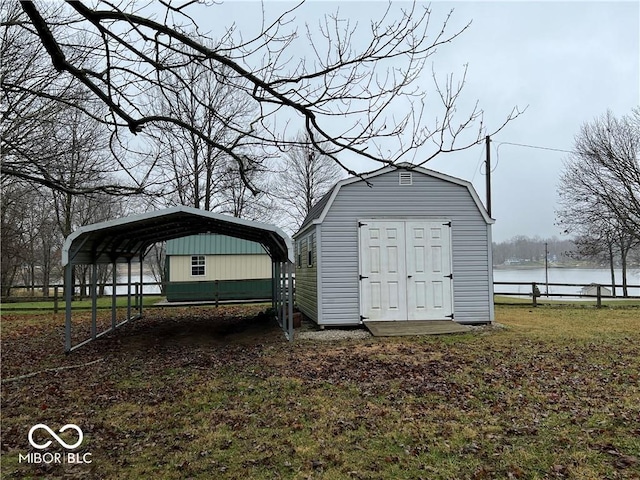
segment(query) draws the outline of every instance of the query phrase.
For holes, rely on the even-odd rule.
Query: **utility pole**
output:
[[[491,178],[490,149],[490,145],[491,141],[490,136],[486,136],[486,207],[489,218],[492,215],[491,210]]]

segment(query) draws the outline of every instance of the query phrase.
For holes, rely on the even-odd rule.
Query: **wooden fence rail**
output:
[[[2,297],[1,301],[5,311],[38,310],[52,310],[56,313],[65,308],[64,284],[49,285],[49,296],[44,296],[41,292],[47,288],[41,285],[27,286],[12,286],[9,290],[17,291],[15,295]],[[142,297],[155,297],[162,299],[165,295],[163,286],[167,286],[168,282],[152,282],[131,282],[131,294],[136,306]],[[271,299],[260,297],[234,300],[224,299],[219,299],[220,289],[217,279],[213,287],[211,300],[204,303],[220,304],[264,302]],[[128,284],[125,282],[115,283],[116,297],[126,297],[130,294],[126,291]],[[91,297],[85,293],[79,293],[84,290],[77,283],[74,289],[73,300],[87,300]],[[26,303],[41,303],[43,305],[11,308],[11,303]],[[112,297],[113,285],[108,282],[105,286],[109,293],[98,295],[99,298]],[[180,301],[158,303],[158,306],[165,307],[174,305],[179,306],[185,303]],[[252,293],[248,289],[235,292],[243,295]],[[112,308],[111,304],[97,307],[99,309],[108,309]],[[89,305],[82,307],[73,307],[79,309],[90,309]],[[149,304],[144,307],[153,307],[157,305]],[[123,291],[117,291],[121,287]],[[35,295],[36,291],[40,294]]]
[[[500,281],[495,281],[493,286],[527,286],[526,291],[496,291],[494,295],[532,298],[532,306],[537,306],[539,297],[582,298],[592,298],[596,300],[596,306],[601,307],[603,297],[609,299],[613,298],[640,299],[640,296],[612,296],[603,294],[603,288],[610,288],[621,289],[623,285],[618,285],[586,283],[577,284],[534,282]],[[40,296],[36,297],[23,294],[33,291],[42,291],[45,287],[40,285],[11,287],[11,290],[19,290],[22,294],[10,297],[2,297],[2,303],[33,301],[53,302],[53,310],[57,313],[64,298],[64,285],[49,285],[50,297]],[[562,293],[553,293],[549,292],[541,293],[540,287],[570,287],[577,288],[592,287],[596,288],[596,294]],[[143,282],[142,290],[148,292],[150,288],[158,289],[157,293],[144,293],[145,296],[161,295],[162,287],[162,282]],[[140,292],[140,283],[136,282],[131,284],[133,298],[138,298]],[[640,289],[640,285],[627,285],[627,289]],[[118,282],[114,287],[127,287],[127,283]],[[113,288],[112,284],[106,284],[107,289]],[[116,294],[116,296],[126,296],[128,293]]]
[[[629,295],[623,296],[603,295],[603,288],[611,288],[614,293],[618,288],[623,289],[622,285],[599,284],[595,283],[581,284],[552,283],[538,282],[494,281],[494,286],[527,286],[531,289],[527,293],[519,292],[494,292],[495,295],[508,296],[517,296],[521,297],[525,295],[532,298],[532,304],[535,308],[538,303],[538,298],[543,296],[548,297],[577,298],[596,298],[596,307],[600,308],[602,305],[602,297],[609,299],[617,298],[632,299],[640,299],[640,296],[633,296]],[[596,289],[596,294],[549,293],[551,292],[540,293],[540,286],[549,287],[571,287],[584,288],[592,287]],[[640,289],[640,285],[627,285],[627,289]]]

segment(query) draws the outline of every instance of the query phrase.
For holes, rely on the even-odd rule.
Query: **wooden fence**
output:
[[[45,287],[41,285],[25,286],[14,286],[7,289],[12,295],[1,299],[5,311],[11,311],[52,310],[57,313],[65,308],[64,284],[48,286],[48,295],[44,295]],[[165,296],[166,287],[169,283],[152,282],[132,282],[129,291],[127,283],[123,282],[116,283],[116,297],[126,297],[130,295],[136,306],[142,301],[142,297],[153,297],[158,299],[158,305],[151,304],[145,305],[145,308],[154,307],[180,306],[186,304],[182,301],[160,302]],[[267,302],[272,298],[267,298],[262,291],[260,297],[251,297],[252,290],[238,290],[234,292],[239,298],[226,298],[217,280],[211,282],[210,298],[202,303],[216,305],[221,304]],[[76,301],[88,300],[92,299],[85,289],[76,284],[73,295],[74,309],[84,310],[92,308],[88,305],[75,305]],[[101,298],[112,297],[113,286],[109,283],[104,285],[106,293],[97,297]],[[20,306],[12,307],[11,303],[26,303],[35,303],[39,305]],[[98,305],[96,309],[111,309],[111,304],[106,305]],[[187,299],[187,303],[196,303]]]
[[[541,297],[563,299],[574,301],[582,299],[595,299],[597,307],[602,307],[602,299],[636,299],[640,300],[640,296],[614,296],[605,294],[606,290],[613,287],[608,284],[572,284],[558,283],[494,281],[494,292],[496,296],[510,296],[522,298],[530,298],[533,306],[537,306]],[[6,305],[6,310],[21,310],[8,307],[6,303],[17,302],[43,302],[41,309],[46,310],[53,310],[57,313],[59,309],[64,307],[64,287],[60,285],[51,285],[49,289],[50,294],[47,298],[41,294],[44,286],[19,286],[11,287],[15,292],[14,296],[2,297],[2,303]],[[143,291],[145,297],[150,296],[161,297],[162,284],[158,282],[146,282],[141,285],[137,282],[131,284],[131,295],[134,299],[138,299]],[[566,293],[549,292],[547,287],[580,288],[595,288],[595,294]],[[503,291],[500,286],[511,287],[518,287],[518,291]],[[78,295],[78,289],[73,299],[80,300],[90,297]],[[116,283],[116,289],[120,287],[126,289],[128,283]],[[640,289],[640,285],[627,285],[627,289]],[[116,296],[128,296],[126,292],[120,293],[116,292]],[[24,309],[31,310],[40,308],[31,306]],[[615,285],[615,289],[622,289],[622,285]],[[44,302],[51,302],[54,304],[45,306]],[[32,292],[41,292],[36,297]],[[106,287],[110,290],[112,286],[108,283]],[[166,302],[161,306],[167,306]]]
[[[622,289],[623,285],[595,284],[596,283],[582,284],[548,283],[530,282],[520,282],[494,281],[494,294],[501,296],[511,296],[523,298],[531,298],[533,307],[538,306],[538,299],[541,297],[563,298],[568,300],[585,299],[595,299],[598,309],[602,306],[602,299],[640,299],[640,296],[615,296],[611,294],[604,294],[608,290],[614,292],[618,289]],[[595,289],[595,293],[567,293],[549,292],[547,287],[582,288]],[[526,287],[527,292],[500,291],[496,291],[498,286],[511,286]],[[627,289],[640,289],[640,285],[627,285]],[[541,288],[545,288],[545,293],[541,292]]]

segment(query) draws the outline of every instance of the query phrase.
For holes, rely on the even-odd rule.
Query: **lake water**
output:
[[[143,280],[144,284],[143,291],[144,294],[160,294],[160,289],[158,285],[147,285],[147,283],[156,283],[157,281],[153,275],[147,274],[143,274]],[[128,279],[127,275],[119,274],[117,278],[118,285],[116,288],[116,295],[127,295],[127,288],[126,284]],[[140,281],[139,272],[132,276],[132,284],[139,282]],[[109,285],[105,290],[105,295],[111,295],[112,290]],[[131,290],[131,294],[135,295],[135,286],[132,285]]]
[[[531,282],[537,282],[542,295],[546,292],[544,268],[523,268],[519,269],[505,268],[494,268],[494,282],[524,282],[526,285],[495,285],[495,293],[506,292],[517,292],[526,295],[531,293]],[[597,283],[607,286],[611,283],[610,269],[548,268],[548,283],[584,284]],[[627,269],[627,284],[636,288],[629,288],[629,296],[640,296],[640,269]],[[549,286],[549,293],[553,293],[569,295],[575,295],[580,293],[581,287],[569,287]],[[622,284],[622,274],[621,269],[615,269],[615,278],[617,286]],[[620,286],[617,290],[617,295],[622,295],[622,289]]]

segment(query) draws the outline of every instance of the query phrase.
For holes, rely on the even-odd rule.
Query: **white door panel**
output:
[[[404,222],[380,222],[370,221],[365,223],[360,227],[361,293],[361,315],[372,320],[406,320],[406,266],[405,255]]]
[[[423,320],[451,318],[452,313],[452,283],[450,223],[441,221],[381,221],[370,220],[361,222],[360,233],[361,309],[361,314],[364,319],[375,320]]]
[[[452,314],[451,290],[450,231],[449,223],[441,222],[407,221],[406,227],[407,277],[407,311],[409,320],[420,320],[443,319]]]

